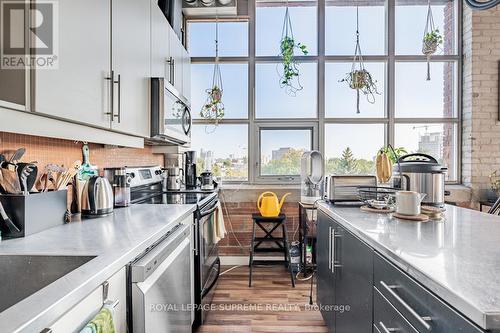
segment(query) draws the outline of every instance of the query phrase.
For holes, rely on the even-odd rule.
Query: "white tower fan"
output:
[[[301,202],[305,204],[314,204],[318,200],[322,198],[322,181],[324,174],[324,163],[322,155],[319,151],[314,150],[310,151],[304,152],[301,158]]]

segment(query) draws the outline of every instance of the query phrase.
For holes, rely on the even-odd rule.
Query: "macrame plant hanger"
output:
[[[278,65],[278,73],[280,77],[280,87],[285,88],[288,94],[292,96],[295,96],[297,92],[303,89],[303,87],[300,82],[299,69],[296,63],[294,54],[293,53],[293,49],[295,46],[295,41],[293,33],[292,24],[290,15],[289,10],[289,4],[288,0],[286,2],[286,7],[282,29],[281,46],[286,39],[289,43],[293,43],[292,48],[292,54],[283,54],[283,49],[281,54],[280,54],[283,59],[283,63]],[[282,64],[283,68],[283,73],[280,72],[279,68]],[[296,85],[292,82],[296,76]],[[292,76],[287,77],[287,73]],[[285,57],[291,57],[286,59]]]
[[[219,61],[219,36],[218,17],[216,17],[215,34],[215,61],[212,78],[212,83],[211,88],[206,90],[207,98],[205,103],[202,107],[200,114],[202,118],[207,119],[213,120],[214,129],[211,131],[208,130],[208,126],[206,126],[206,132],[213,132],[217,126],[219,122],[224,116],[225,107],[223,101],[222,103],[223,89],[222,75],[221,73]]]
[[[351,69],[351,73],[355,72],[356,70],[356,66],[358,66],[358,70],[361,72],[365,72],[365,70],[363,58],[360,45],[359,30],[359,8],[360,7],[356,6],[356,43],[353,61]],[[355,81],[353,83],[356,88],[357,110],[357,114],[361,113],[360,112],[360,90]]]
[[[426,24],[424,32],[423,39],[422,53],[427,56],[427,75],[426,79],[427,81],[431,80],[430,71],[430,64],[431,56],[435,53],[437,49],[437,45],[426,40],[426,37],[428,33],[435,31],[435,27],[430,0],[428,0],[428,8],[427,13]]]

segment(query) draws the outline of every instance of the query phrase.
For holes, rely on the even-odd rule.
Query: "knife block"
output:
[[[64,217],[67,206],[67,190],[34,193],[24,196],[25,195],[10,194],[0,195],[0,200],[7,214],[15,225],[22,231],[11,233],[0,218],[0,228],[3,239],[16,238],[24,237],[47,229],[56,226],[64,224]]]

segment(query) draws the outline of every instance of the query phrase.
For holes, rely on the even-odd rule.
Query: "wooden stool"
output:
[[[290,263],[290,257],[286,225],[286,214],[281,214],[277,217],[264,217],[259,214],[252,214],[253,222],[253,227],[251,245],[249,263],[250,272],[249,277],[249,287],[252,287],[252,276],[253,264],[259,265],[282,264],[288,265],[293,288],[295,284],[292,266]],[[254,260],[254,253],[262,253],[279,252],[283,253],[284,260]],[[256,225],[260,227],[260,229],[264,231],[265,235],[264,237],[256,237]],[[281,226],[282,230],[282,237],[276,237],[271,234]],[[261,247],[262,244],[268,242],[275,243],[278,247]]]

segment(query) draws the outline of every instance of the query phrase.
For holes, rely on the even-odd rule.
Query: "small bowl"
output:
[[[367,202],[372,208],[379,209],[384,209],[388,208],[389,205],[388,204],[386,201],[378,200],[368,200]]]

